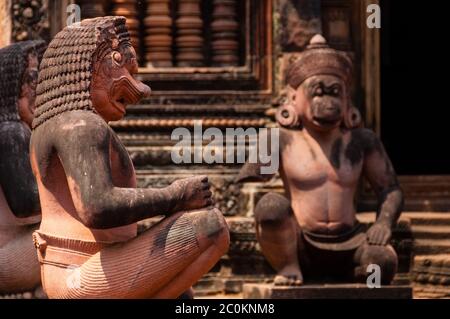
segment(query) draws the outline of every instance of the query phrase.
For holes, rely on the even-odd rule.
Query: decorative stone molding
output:
[[[110,123],[111,126],[116,129],[144,129],[165,128],[188,127],[194,127],[194,121],[198,121],[198,118],[149,118],[135,119],[129,118],[119,121]],[[203,127],[263,127],[267,122],[265,118],[255,119],[229,118],[203,118],[202,123]]]

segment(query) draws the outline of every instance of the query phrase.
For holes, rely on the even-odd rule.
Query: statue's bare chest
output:
[[[344,187],[354,187],[357,183],[362,171],[362,161],[355,163],[351,162],[346,154],[346,150],[348,146],[348,139],[344,136],[327,145],[322,145],[311,139],[306,138],[300,134],[292,134],[287,140],[288,142],[282,147],[281,156],[281,162],[284,174],[286,179],[297,186],[304,189],[317,187],[329,182],[335,183]]]

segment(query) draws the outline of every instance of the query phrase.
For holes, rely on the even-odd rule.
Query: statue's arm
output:
[[[187,189],[185,180],[178,181],[164,188],[158,189],[144,188],[146,189],[117,187],[113,185],[110,161],[110,144],[112,140],[112,133],[103,121],[90,118],[85,120],[86,126],[72,125],[70,129],[61,132],[54,143],[66,174],[68,184],[76,210],[82,222],[90,228],[100,229],[116,227],[126,225],[152,216],[169,214],[175,211],[186,198]],[[204,208],[209,203],[203,202],[197,205]],[[196,183],[201,186],[206,183]]]
[[[40,214],[40,210],[41,212],[38,190],[35,178],[32,172],[29,154],[30,131],[20,122],[3,122],[0,128],[0,184],[6,199],[11,210],[16,217],[23,218]]]
[[[264,167],[264,164],[258,163],[251,163],[247,161],[242,167],[239,172],[235,180],[237,183],[260,182],[265,182],[270,180],[274,175],[275,174],[262,174],[261,172],[261,168]]]
[[[381,142],[373,132],[366,130],[366,138],[364,154],[364,173],[377,196],[378,200],[377,218],[375,225],[379,225],[391,229],[395,226],[397,221],[400,216],[403,206],[403,193],[398,182],[393,166]],[[390,237],[390,233],[383,235],[373,235],[372,241],[377,244],[386,244]]]
[[[256,156],[250,156],[246,163],[241,168],[235,180],[237,183],[258,182],[267,182],[276,174],[279,169],[280,159],[280,136],[279,130],[269,129],[258,136],[257,151]]]

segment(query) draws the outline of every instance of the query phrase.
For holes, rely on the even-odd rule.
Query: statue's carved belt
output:
[[[302,233],[304,238],[308,243],[317,248],[325,250],[340,251],[344,251],[356,249],[364,243],[366,239],[366,233],[367,228],[365,224],[357,223],[351,230],[343,234],[335,235],[330,235],[316,234],[303,230]]]
[[[38,258],[40,263],[63,267],[65,268],[72,265],[81,265],[96,253],[107,245],[95,242],[90,242],[79,240],[63,238],[41,233],[42,232],[36,231],[33,234],[33,238],[34,244],[37,250]]]

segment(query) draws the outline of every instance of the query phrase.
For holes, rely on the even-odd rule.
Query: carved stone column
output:
[[[237,20],[236,6],[238,1],[234,0],[214,0],[213,19],[211,26],[213,42],[212,43],[212,62],[214,66],[236,66],[239,62],[239,51],[238,30],[239,26]]]
[[[173,21],[170,15],[170,0],[147,0],[146,18],[144,20],[146,31],[145,43],[146,53],[146,61],[148,66],[161,67],[169,67],[173,66],[172,61],[172,44],[173,40],[172,33],[172,27]]]
[[[177,65],[182,67],[197,66],[204,66],[204,60],[203,47],[204,39],[202,35],[203,22],[200,7],[200,0],[179,0],[177,15],[178,17],[176,21],[177,31],[176,43],[177,53],[176,57]]]

